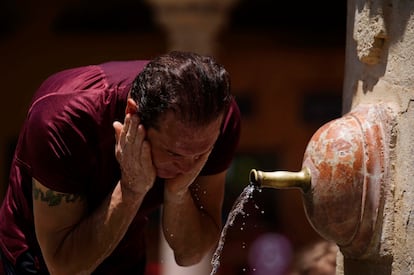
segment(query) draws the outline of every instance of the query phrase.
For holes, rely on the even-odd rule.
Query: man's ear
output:
[[[125,112],[126,114],[130,113],[128,114],[136,114],[138,112],[138,108],[137,104],[132,98],[128,98],[127,103],[127,104]]]

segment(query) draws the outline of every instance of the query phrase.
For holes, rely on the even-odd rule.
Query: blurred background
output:
[[[7,185],[9,166],[17,137],[33,93],[45,78],[57,71],[76,66],[100,63],[111,60],[149,59],[171,50],[189,50],[215,56],[230,72],[233,92],[242,111],[242,133],[237,155],[229,171],[223,215],[224,223],[234,202],[248,184],[248,174],[251,169],[296,171],[300,169],[305,148],[313,133],[325,123],[341,115],[342,90],[345,60],[346,0],[330,1],[220,0],[63,0],[59,1],[1,0],[0,5],[0,81],[1,85],[0,116],[0,200],[3,196]],[[228,232],[221,260],[221,274],[244,274],[253,265],[248,257],[264,236],[281,238],[293,253],[318,240],[318,236],[308,222],[302,206],[301,192],[297,190],[267,190],[255,194],[246,206],[245,213]],[[159,249],[155,244],[149,252],[151,262],[159,261]],[[158,241],[157,231],[149,227],[154,242]]]

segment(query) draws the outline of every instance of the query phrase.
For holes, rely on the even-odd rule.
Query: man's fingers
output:
[[[131,143],[135,143],[136,139],[138,124],[139,126],[138,122],[139,120],[137,115],[129,115],[130,117],[126,135],[126,142]]]
[[[121,134],[122,128],[122,124],[120,122],[116,121],[113,123],[113,127],[115,131],[115,136],[116,142],[118,142],[120,134]]]
[[[150,171],[152,167],[152,161],[150,145],[148,141],[143,141],[141,149],[141,164],[145,170]]]
[[[141,146],[146,137],[146,131],[143,125],[141,124],[140,123],[137,127],[137,132],[135,142],[138,146]]]
[[[118,142],[121,147],[125,146],[128,129],[130,125],[130,120],[131,118],[129,114],[127,114],[124,121],[124,126],[123,124],[122,130],[120,134],[119,140]]]

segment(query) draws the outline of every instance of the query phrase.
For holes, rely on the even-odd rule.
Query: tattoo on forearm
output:
[[[34,200],[39,200],[45,202],[50,206],[56,206],[60,204],[63,200],[67,203],[72,203],[83,200],[83,196],[79,194],[68,194],[56,192],[52,190],[49,189],[45,192],[35,186],[33,186],[33,196]]]

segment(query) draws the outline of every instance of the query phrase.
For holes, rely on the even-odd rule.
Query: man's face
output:
[[[152,128],[148,129],[147,136],[152,148],[152,158],[158,177],[167,179],[174,178],[181,174],[189,172],[194,168],[197,161],[202,155],[210,153],[219,134],[222,118],[221,116],[215,121],[204,127],[190,127],[177,120],[173,112],[167,112],[161,119],[159,123],[159,130]]]

